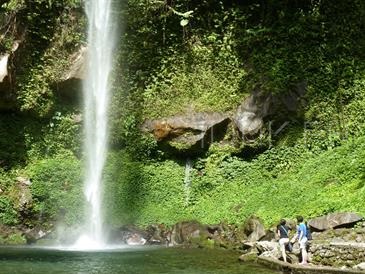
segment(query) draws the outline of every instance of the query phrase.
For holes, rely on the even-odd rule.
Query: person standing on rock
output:
[[[290,243],[289,240],[289,232],[290,228],[286,225],[286,221],[285,219],[281,219],[280,223],[277,227],[277,233],[279,237],[279,244],[284,262],[287,262],[286,253],[286,246]]]
[[[298,240],[299,246],[301,251],[302,261],[300,264],[307,264],[307,260],[308,256],[306,248],[307,240],[307,228],[304,222],[304,218],[302,216],[298,216],[297,219],[297,224],[298,222],[297,228],[297,232],[290,242],[294,243],[297,239]]]

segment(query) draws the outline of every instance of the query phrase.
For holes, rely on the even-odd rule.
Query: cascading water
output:
[[[84,114],[86,163],[85,178],[85,195],[89,205],[88,215],[86,219],[86,224],[85,233],[79,239],[76,244],[76,248],[87,249],[96,249],[105,247],[105,242],[102,224],[103,220],[101,212],[102,174],[106,156],[107,148],[107,111],[109,99],[109,76],[112,68],[115,33],[115,29],[113,25],[112,0],[88,0],[86,3],[86,11],[88,19],[88,60],[87,75],[85,79],[83,88],[84,94]]]

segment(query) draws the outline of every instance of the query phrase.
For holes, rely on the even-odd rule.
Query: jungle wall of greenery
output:
[[[365,115],[365,2],[361,0],[338,1],[330,0],[297,0],[285,1],[263,0],[238,1],[148,0],[130,0],[115,8],[119,18],[119,44],[112,80],[112,98],[110,108],[110,136],[109,153],[104,175],[105,222],[114,227],[132,223],[142,226],[153,223],[173,224],[178,221],[195,219],[210,224],[221,222],[240,223],[254,213],[269,226],[283,217],[291,218],[299,214],[310,217],[336,211],[354,211],[365,214]],[[79,81],[63,83],[62,77],[72,63],[71,56],[86,44],[85,31],[87,21],[83,9],[84,2],[77,0],[7,0],[0,3],[0,56],[9,54],[8,75],[0,86],[0,230],[10,227],[30,228],[38,226],[49,228],[61,223],[68,227],[82,224],[84,203],[82,184],[82,94]],[[293,112],[279,111],[265,117],[263,133],[252,142],[238,139],[239,149],[223,142],[214,142],[204,151],[197,154],[176,153],[162,145],[150,135],[142,132],[141,125],[147,119],[154,119],[192,112],[232,112],[255,90],[274,96],[285,95],[299,85],[305,86],[305,92],[300,98],[300,106]],[[0,242],[21,242],[22,238],[3,234]],[[193,163],[187,188],[185,168],[187,161]],[[25,191],[29,191],[29,199],[23,200]],[[19,43],[19,48],[13,52],[14,43]],[[278,131],[285,121],[287,125]]]

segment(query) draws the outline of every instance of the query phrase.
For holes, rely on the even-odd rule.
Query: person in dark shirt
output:
[[[284,262],[287,262],[286,256],[286,252],[285,248],[289,243],[289,232],[290,228],[286,225],[286,220],[284,219],[282,219],[277,227],[277,233],[279,237],[279,243],[282,254],[282,255]]]

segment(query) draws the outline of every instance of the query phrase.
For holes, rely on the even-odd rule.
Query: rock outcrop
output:
[[[223,138],[227,127],[230,121],[227,114],[211,112],[212,113],[194,113],[155,120],[149,120],[144,123],[142,127],[143,131],[152,133],[155,139],[160,142],[164,142],[177,149],[184,151],[194,148],[207,148],[211,142],[218,140]]]
[[[238,139],[238,146],[236,140],[230,143],[235,147],[242,147],[243,144],[249,144],[254,142],[262,133],[265,123],[265,118],[276,113],[294,112],[298,109],[299,103],[299,98],[305,93],[305,84],[302,84],[292,91],[285,94],[275,96],[269,93],[265,93],[261,91],[255,91],[247,97],[243,99],[242,103],[233,113],[199,112],[188,113],[159,119],[145,121],[142,126],[142,131],[151,133],[158,142],[168,144],[170,148],[174,148],[181,152],[188,152],[194,149],[206,150],[212,142],[226,140],[228,135],[234,140]],[[276,129],[275,134],[281,131],[289,122]]]

